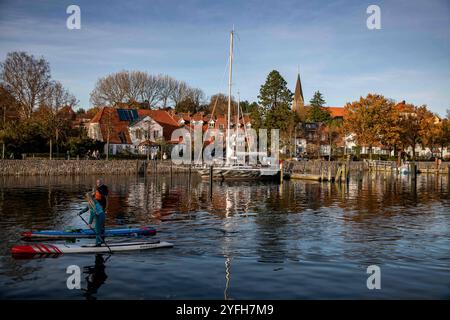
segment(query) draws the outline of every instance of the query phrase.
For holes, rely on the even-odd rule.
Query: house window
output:
[[[220,126],[219,124],[219,129],[222,130],[224,130],[224,126],[222,123]]]
[[[154,130],[153,133],[154,140],[155,139],[159,138],[159,130]]]
[[[136,139],[140,140],[141,138],[142,140],[142,133],[140,129],[137,129],[135,133]]]

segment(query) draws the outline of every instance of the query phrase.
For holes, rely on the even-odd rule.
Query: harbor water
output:
[[[419,175],[415,183],[407,177],[388,174],[367,175],[361,180],[352,178],[348,185],[299,181],[269,182],[214,182],[211,196],[208,182],[202,182],[196,175],[176,174],[153,176],[103,176],[110,190],[106,227],[153,225],[159,232],[152,238],[172,242],[175,247],[153,250],[99,255],[79,254],[16,260],[9,251],[13,245],[21,244],[20,232],[41,229],[64,229],[69,226],[86,227],[77,214],[85,203],[80,197],[95,185],[96,176],[64,177],[0,177],[0,298],[5,299],[413,299],[450,299],[450,207],[449,184],[445,175]],[[68,266],[78,266],[81,271],[81,289],[67,288]],[[380,268],[381,288],[369,290],[367,268],[374,265]],[[126,239],[108,238],[110,243]],[[93,239],[84,239],[78,243],[91,243]]]

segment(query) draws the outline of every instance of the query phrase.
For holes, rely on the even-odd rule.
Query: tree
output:
[[[210,98],[209,107],[209,111],[211,114],[215,116],[220,115],[227,114],[228,106],[228,97],[221,93],[217,93],[219,94],[212,95]],[[236,102],[232,97],[231,102],[231,111],[236,110],[237,106]]]
[[[188,97],[189,93],[189,86],[183,81],[175,81],[173,85],[173,89],[170,93],[169,97],[173,102],[175,107],[182,101],[186,99]]]
[[[434,121],[434,115],[429,111],[425,105],[418,107],[411,104],[405,104],[400,116],[400,125],[402,129],[401,133],[400,138],[403,144],[412,148],[412,156],[415,160],[415,149],[418,144],[422,144],[423,145],[427,144],[427,135],[431,128],[432,124]]]
[[[447,119],[443,119],[438,125],[438,129],[436,133],[436,138],[435,142],[439,147],[440,148],[441,158],[443,158],[444,147],[445,148],[450,146],[450,120],[448,117]]]
[[[147,75],[147,77],[144,82],[143,87],[142,94],[142,98],[143,100],[148,102],[149,106],[151,107],[157,104],[160,100],[160,94],[162,90],[163,86],[163,83],[160,75],[154,76],[156,75]]]
[[[205,111],[207,111],[209,107],[208,105],[203,104],[204,94],[202,93],[204,92],[199,89],[190,89],[187,96],[175,106],[175,110],[176,112],[180,112],[194,114],[198,112]]]
[[[176,90],[177,82],[174,78],[173,78],[169,76],[165,75],[160,77],[161,85],[161,89],[159,94],[160,102],[162,103],[162,107],[165,108],[169,105],[168,104],[169,100],[172,95],[174,90]]]
[[[324,108],[325,103],[326,103],[322,95],[319,91],[316,91],[313,97],[310,101],[310,106],[307,113],[307,121],[314,122],[326,123],[330,121],[331,119],[331,115],[329,111]]]
[[[2,144],[1,156],[3,160],[5,157],[5,153],[6,149],[5,140],[7,136],[8,129],[12,128],[15,124],[15,123],[18,118],[18,106],[17,102],[13,96],[0,84],[0,108],[1,114],[0,112],[1,117],[0,128],[0,140]]]
[[[268,110],[274,109],[279,105],[290,107],[292,100],[293,95],[291,91],[287,88],[287,83],[277,70],[273,70],[268,75],[265,83],[261,86],[260,90],[260,94],[258,95],[259,103],[260,105]]]
[[[259,96],[258,94],[259,104],[264,108],[264,123],[267,129],[280,129],[281,146],[289,146],[292,142],[292,134],[296,124],[296,120],[295,113],[292,112],[291,105],[293,94],[287,87],[287,83],[277,70],[273,70],[268,75],[265,83],[261,86]]]
[[[245,113],[249,114],[251,121],[252,128],[258,131],[259,129],[264,127],[264,120],[265,116],[264,113],[264,109],[255,102],[249,103],[245,101],[243,107],[241,102],[241,104],[242,110],[245,115]]]
[[[79,103],[75,96],[66,89],[63,86],[60,82],[56,81],[52,81],[46,89],[44,93],[42,98],[41,105],[44,105],[50,108],[56,113],[63,107],[68,106],[73,108]]]
[[[331,158],[333,154],[333,146],[338,142],[342,135],[341,136],[342,130],[342,121],[334,119],[330,119],[327,123],[325,130],[324,130],[327,135],[328,141],[330,147],[329,156],[328,160],[331,161]]]
[[[142,93],[143,89],[143,84],[145,76],[141,73],[138,72],[122,71],[107,76],[98,80],[94,89],[91,93],[91,102],[96,106],[101,106],[105,105],[114,106],[120,103],[127,103],[131,101],[137,101]]]
[[[366,98],[360,97],[360,101],[355,101],[351,103],[347,103],[345,107],[346,116],[343,124],[345,132],[352,132],[357,144],[369,147],[370,159],[372,158],[372,147],[377,143],[381,143],[385,132],[390,128],[386,128],[386,123],[394,107],[394,103],[381,95],[375,94],[369,94]]]
[[[197,88],[193,88],[189,87],[186,83],[181,81],[174,85],[174,89],[170,97],[175,106],[175,110],[178,112],[186,112],[195,113],[199,111],[204,98],[204,94],[202,90]]]
[[[286,147],[290,150],[287,150],[288,154],[292,152],[292,139],[295,127],[297,122],[297,114],[293,112],[288,105],[284,104],[279,104],[274,108],[270,110],[266,113],[265,120],[265,127],[269,129],[279,129],[280,131],[279,135],[282,148],[283,147]]]
[[[55,141],[57,149],[57,155],[59,152],[59,140],[67,136],[66,132],[70,125],[67,120],[62,117],[60,113],[61,108],[68,106],[74,108],[78,102],[74,95],[64,88],[60,82],[52,81],[47,87],[43,95],[40,107],[37,109],[35,117],[37,118],[41,125],[42,134],[49,140],[49,156],[52,160],[53,146],[53,141]]]
[[[43,58],[37,58],[24,52],[9,52],[5,61],[1,65],[1,79],[5,88],[16,100],[20,107],[20,115],[24,118],[30,118],[34,109],[40,104],[46,90],[50,83],[50,70],[49,63]]]

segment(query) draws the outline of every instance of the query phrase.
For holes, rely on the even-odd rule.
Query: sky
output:
[[[90,108],[89,96],[99,78],[123,70],[140,70],[155,74],[167,74],[203,90],[208,97],[218,92],[227,92],[227,64],[230,32],[234,26],[236,34],[233,79],[233,96],[239,91],[241,100],[257,101],[259,90],[271,70],[278,70],[287,82],[290,89],[294,91],[297,73],[300,72],[305,100],[309,101],[317,89],[321,92],[329,106],[342,106],[370,93],[377,93],[398,101],[404,100],[419,105],[426,104],[433,111],[443,116],[450,107],[450,0],[351,1],[257,0],[184,0],[90,1],[70,0],[41,1],[0,0],[0,61],[4,60],[9,51],[25,51],[38,57],[42,56],[49,61],[53,79],[60,81],[79,99],[79,107]],[[81,30],[69,30],[66,26],[67,6],[77,4],[81,10]],[[367,29],[367,7],[373,4],[379,6],[381,11],[381,30]]]

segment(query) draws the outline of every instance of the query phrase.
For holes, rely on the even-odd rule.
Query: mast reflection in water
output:
[[[111,192],[106,223],[109,227],[124,225],[154,225],[159,231],[157,238],[174,243],[173,249],[114,254],[105,264],[102,257],[90,255],[63,255],[55,259],[14,260],[9,253],[10,246],[20,242],[19,233],[32,229],[63,229],[69,226],[84,227],[77,213],[84,202],[78,197],[94,186],[96,177],[2,177],[0,181],[1,264],[0,269],[0,298],[61,298],[68,299],[113,298],[175,299],[180,298],[211,299],[382,298],[449,298],[450,206],[448,180],[442,176],[419,176],[415,184],[407,179],[381,175],[352,180],[348,185],[286,181],[282,184],[263,182],[236,182],[214,183],[212,198],[207,184],[194,175],[181,174],[171,176],[109,176],[103,177]],[[81,285],[89,291],[67,290],[65,269],[72,264],[92,267],[84,271],[93,271]],[[373,264],[380,266],[382,273],[382,290],[368,290],[366,268]]]

